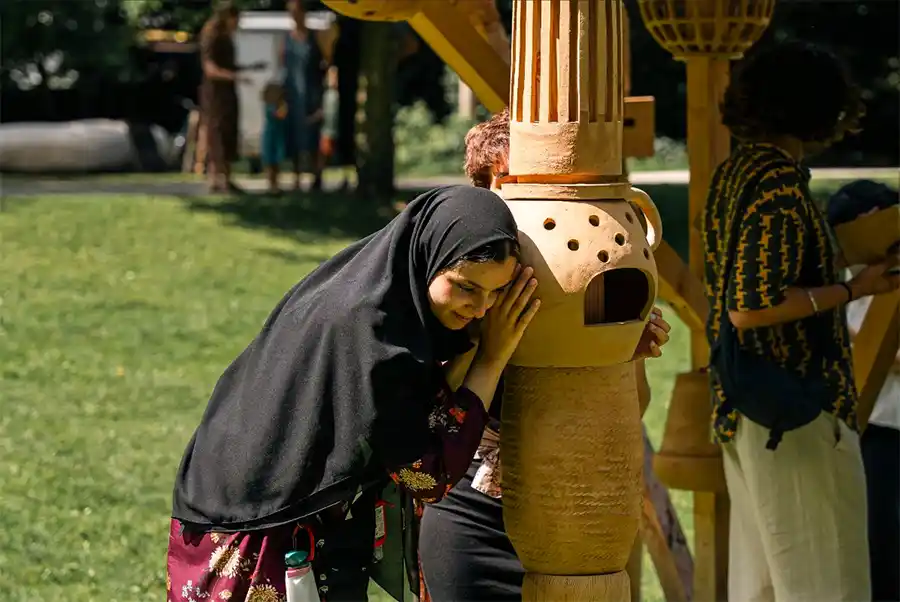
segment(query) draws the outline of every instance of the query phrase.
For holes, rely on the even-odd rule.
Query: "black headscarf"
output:
[[[444,328],[430,310],[427,295],[428,284],[444,268],[489,243],[517,238],[517,225],[505,204],[493,192],[464,185],[435,189],[417,198],[385,228],[339,252],[292,288],[270,315],[260,333],[218,380],[200,425],[188,446],[179,469],[174,492],[173,517],[194,526],[227,530],[249,530],[287,523],[352,497],[359,488],[385,477],[385,468],[417,460],[431,447],[428,425],[429,398],[437,391],[438,363],[470,347],[467,333]]]

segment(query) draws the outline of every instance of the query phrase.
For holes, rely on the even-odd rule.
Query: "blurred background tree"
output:
[[[170,55],[148,52],[137,39],[140,31],[155,29],[196,33],[210,13],[211,0],[0,0],[0,121],[40,120],[45,121],[105,117],[157,123],[173,132],[182,126],[186,115],[180,99],[195,99],[201,72],[196,54]],[[862,134],[847,139],[816,159],[814,164],[890,166],[900,164],[900,55],[897,24],[900,20],[900,2],[893,0],[777,0],[774,20],[760,45],[794,36],[829,46],[847,59],[863,91],[868,108]],[[397,138],[417,141],[417,153],[397,159],[406,169],[458,171],[457,149],[447,141],[458,137],[470,124],[455,117],[455,77],[409,27],[405,27],[395,75],[387,79],[395,112]],[[633,94],[655,96],[659,157],[654,159],[660,167],[682,167],[686,92],[684,66],[659,47],[643,27],[635,0],[625,0],[631,19]],[[336,59],[344,69],[340,93],[346,98],[356,99],[364,26],[339,16],[338,22],[343,33]],[[244,10],[284,10],[284,0],[233,0]],[[355,135],[351,132],[338,146],[345,161],[355,162]],[[352,103],[342,103],[342,126],[352,131],[358,113]],[[496,0],[505,27],[511,28],[512,0]],[[309,10],[326,10],[319,0],[307,0]],[[433,154],[429,149],[430,140],[437,140]]]

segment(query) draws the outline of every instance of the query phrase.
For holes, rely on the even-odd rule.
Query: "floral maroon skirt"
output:
[[[256,532],[226,533],[196,533],[183,529],[180,521],[172,520],[170,529],[166,584],[168,602],[233,601],[258,602],[281,602],[285,601],[284,576],[285,572],[284,555],[292,549],[293,525]]]
[[[285,554],[295,549],[309,552],[322,602],[364,602],[367,598],[369,571],[373,559],[374,523],[374,500],[366,499],[357,502],[367,510],[354,504],[351,512],[334,516],[318,515],[301,525],[296,523],[257,531],[230,533],[192,531],[177,520],[171,520],[166,576],[167,602],[285,602]]]

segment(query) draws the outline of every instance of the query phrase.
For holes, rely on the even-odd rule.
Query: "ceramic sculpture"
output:
[[[621,170],[624,102],[623,37],[624,6],[621,0],[566,1],[558,0],[515,0],[512,44],[510,177],[501,190],[519,224],[524,264],[534,267],[542,305],[506,371],[502,421],[504,514],[507,531],[526,571],[522,598],[527,602],[588,601],[627,602],[630,598],[626,564],[640,526],[643,448],[639,405],[632,357],[656,297],[658,279],[653,253],[662,236],[659,214],[647,194],[630,186]]]

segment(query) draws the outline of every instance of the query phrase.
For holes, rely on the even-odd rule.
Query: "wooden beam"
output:
[[[687,540],[679,521],[678,516],[665,487],[656,477],[652,468],[652,460],[655,452],[647,436],[646,427],[644,427],[644,494],[642,516],[641,538],[654,564],[665,598],[667,602],[686,602],[693,597],[694,563],[687,544]]]
[[[690,174],[688,223],[694,223],[703,210],[714,170],[729,155],[730,133],[721,123],[719,106],[729,79],[730,64],[727,59],[696,56],[687,58],[687,139]],[[696,568],[694,585],[695,599],[701,602],[714,602],[727,599],[728,531],[729,502],[727,495],[702,492],[694,492],[695,556]],[[689,267],[693,277],[702,280],[704,262],[703,245],[700,232],[690,227]],[[709,356],[708,342],[702,331],[693,330],[691,341],[691,362],[694,369],[707,365]]]
[[[854,377],[859,394],[857,414],[860,432],[864,430],[881,389],[897,355],[900,344],[900,290],[892,293],[873,297],[860,330],[853,340]]]
[[[643,551],[644,547],[642,538],[640,536],[636,538],[626,566],[626,572],[628,576],[630,584],[630,602],[642,602],[641,589],[643,570]]]
[[[694,574],[695,598],[699,602],[718,602],[727,600],[727,582],[728,566],[730,501],[727,495],[704,492],[694,492],[694,532],[695,569]]]
[[[675,250],[664,240],[654,253],[656,263],[659,276],[659,289],[658,296],[667,302],[673,309],[678,317],[694,332],[703,337],[709,307],[701,279],[691,272],[688,265],[680,258]]]
[[[498,112],[505,108],[509,99],[510,66],[477,31],[465,14],[447,2],[424,2],[420,4],[421,10],[408,21],[414,29],[445,63],[449,65],[472,90],[489,111]]]
[[[623,157],[632,157],[637,158],[654,156],[655,128],[655,99],[651,96],[631,96],[625,98],[623,120]]]

